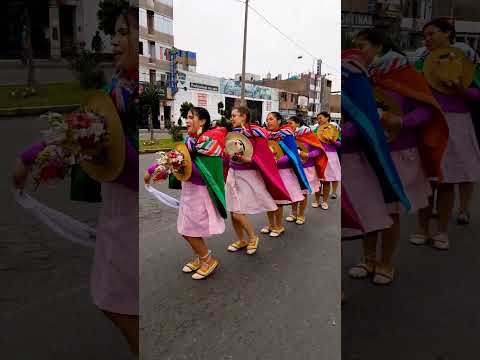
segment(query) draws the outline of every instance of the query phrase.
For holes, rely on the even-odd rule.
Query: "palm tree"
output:
[[[140,102],[141,100],[143,110],[147,113],[148,119],[148,123],[150,134],[150,140],[152,141],[154,140],[153,117],[156,116],[158,117],[159,107],[159,102],[162,96],[162,90],[153,84],[147,84],[144,89],[140,96]]]

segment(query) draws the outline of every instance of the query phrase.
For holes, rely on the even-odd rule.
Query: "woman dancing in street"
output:
[[[317,117],[318,126],[314,131],[322,143],[326,152],[328,157],[328,161],[323,181],[322,182],[322,201],[320,202],[320,191],[315,193],[315,200],[312,204],[312,207],[318,208],[320,203],[320,207],[324,210],[329,210],[328,201],[330,196],[331,184],[334,183],[334,194],[336,194],[336,190],[338,187],[338,183],[341,179],[341,168],[337,150],[340,146],[340,142],[338,139],[338,129],[329,122],[331,118],[329,112],[320,112]]]
[[[251,215],[276,211],[278,207],[275,201],[281,199],[289,201],[289,195],[280,177],[273,155],[269,149],[267,141],[268,135],[267,131],[259,126],[250,123],[250,111],[245,107],[239,106],[232,109],[232,121],[233,131],[245,135],[253,145],[253,153],[251,159],[241,155],[235,156],[235,160],[230,158],[228,174],[226,182],[226,192],[227,208],[230,213],[237,240],[228,246],[229,252],[236,252],[246,248],[246,253],[252,255],[258,250],[259,238],[255,233],[253,226],[247,215]]]
[[[324,180],[324,173],[328,162],[328,158],[322,145],[318,138],[308,126],[302,126],[301,118],[294,116],[289,118],[288,123],[294,132],[296,140],[304,146],[306,151],[300,151],[300,156],[303,162],[303,166],[311,189],[314,194],[320,191],[320,180]],[[308,190],[303,190],[304,199],[298,203],[292,203],[292,213],[285,219],[290,222],[294,222],[299,225],[303,225],[305,222],[305,211],[308,201]]]
[[[269,139],[278,143],[285,154],[281,158],[277,160],[277,164],[281,178],[290,195],[290,200],[277,200],[278,209],[267,213],[268,221],[268,226],[262,229],[261,233],[268,233],[272,237],[278,237],[285,231],[283,213],[283,206],[292,203],[298,203],[304,200],[303,190],[311,191],[298,151],[293,131],[289,125],[282,125],[282,116],[277,112],[272,112],[267,115],[267,128],[269,131]]]
[[[192,159],[192,174],[190,178],[182,183],[179,212],[177,222],[177,230],[189,244],[196,256],[183,267],[182,271],[186,273],[192,273],[192,279],[201,280],[211,275],[219,265],[219,261],[214,257],[205,242],[204,237],[221,234],[225,231],[225,220],[227,216],[225,202],[223,163],[222,159],[227,131],[223,128],[210,129],[211,121],[208,111],[200,107],[194,107],[189,111],[186,122],[188,135],[186,136],[185,143]],[[145,180],[148,183],[158,164],[154,163],[148,168]]]

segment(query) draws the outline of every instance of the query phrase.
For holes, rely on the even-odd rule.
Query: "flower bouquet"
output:
[[[161,182],[167,179],[170,174],[177,173],[181,173],[184,168],[184,157],[182,153],[176,150],[172,150],[167,152],[157,152],[158,157],[156,160],[156,166],[154,171],[152,175],[152,180],[155,182]]]
[[[84,111],[78,111],[65,116],[60,114],[51,112],[41,116],[48,121],[48,129],[42,132],[45,146],[37,155],[34,161],[32,169],[32,174],[37,186],[41,183],[51,183],[59,179],[64,179],[69,173],[73,165],[79,164],[82,161],[86,160],[93,161],[102,161],[103,152],[108,142],[108,136],[104,118],[92,112]]]

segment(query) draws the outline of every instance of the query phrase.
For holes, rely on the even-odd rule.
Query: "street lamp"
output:
[[[244,32],[243,53],[242,69],[241,88],[241,105],[244,106],[246,105],[245,96],[245,87],[246,65],[246,60],[247,38],[247,30],[248,16],[248,12],[249,0],[246,0],[245,5],[245,11]]]

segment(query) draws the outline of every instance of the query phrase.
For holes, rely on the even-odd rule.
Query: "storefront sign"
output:
[[[245,96],[250,98],[266,100],[277,101],[279,100],[278,90],[247,83],[245,86]],[[227,95],[240,96],[241,92],[241,82],[236,80],[228,79],[220,79],[220,93]]]
[[[200,93],[199,93],[197,95],[197,102],[199,107],[207,108],[208,102],[208,94]]]
[[[213,91],[218,92],[219,90],[218,86],[215,86],[198,83],[190,82],[190,88],[199,89],[209,91]]]
[[[373,26],[373,19],[372,15],[363,13],[358,13],[342,12],[342,16],[341,20],[342,26],[357,26],[366,27]]]

